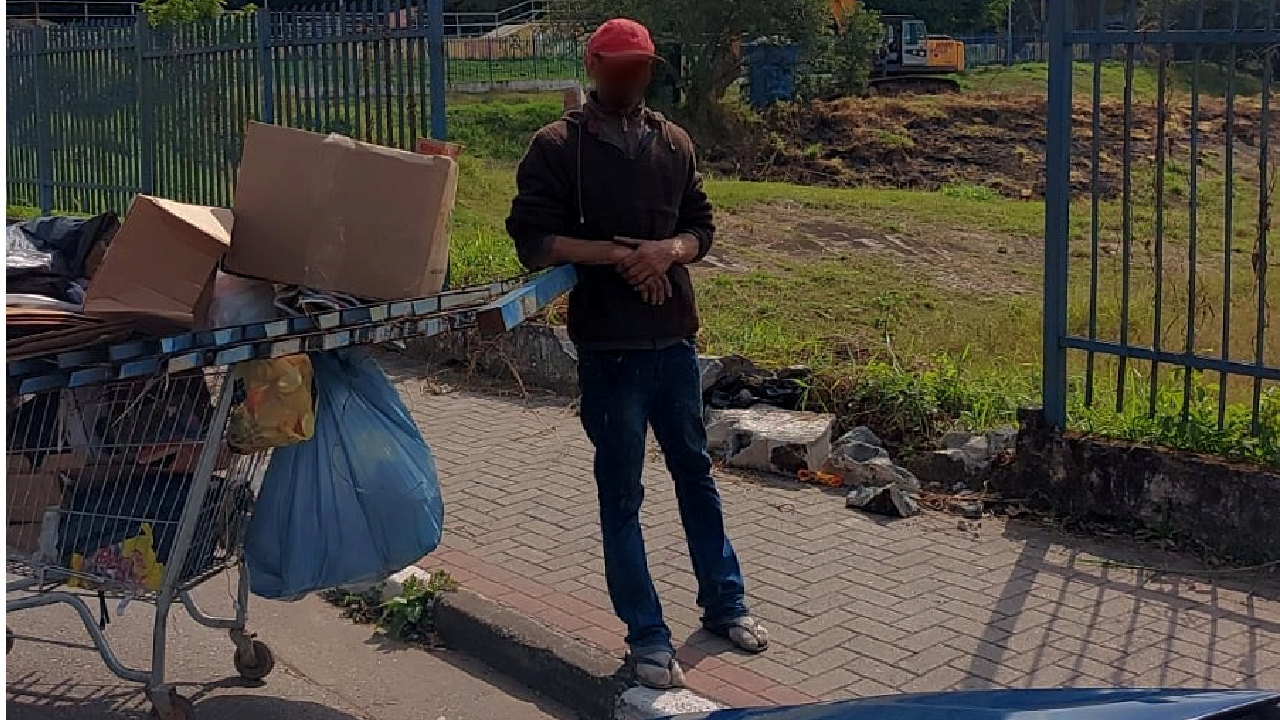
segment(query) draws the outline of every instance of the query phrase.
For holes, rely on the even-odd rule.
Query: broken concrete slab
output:
[[[846,497],[846,507],[882,515],[905,518],[919,514],[919,500],[918,495],[904,491],[898,487],[890,485],[883,487],[863,487],[852,490]]]
[[[708,411],[708,442],[712,453],[724,459],[728,466],[791,475],[801,470],[820,468],[831,451],[831,437],[836,417],[828,414],[782,410],[764,404],[747,409],[713,410]]]
[[[1001,459],[1016,451],[1017,431],[1012,429],[1002,429],[983,434],[952,432],[945,435],[942,442],[944,449],[917,455],[902,463],[929,485],[954,489],[978,488],[991,479],[993,474],[1001,472]]]
[[[881,448],[885,447],[884,442],[869,428],[865,426],[858,426],[841,436],[835,443],[837,447],[842,445],[856,443],[861,443]]]
[[[893,486],[909,493],[918,493],[921,489],[920,481],[912,472],[895,464],[887,455],[874,457],[866,461],[857,461],[849,457],[840,455],[830,455],[822,467],[823,471],[840,477],[846,486],[855,487],[878,487]]]
[[[865,462],[878,457],[888,459],[889,455],[879,437],[867,427],[860,426],[844,434],[833,444],[832,455],[844,457],[857,462]]]
[[[831,455],[849,459],[857,463],[867,462],[878,458],[886,460],[890,458],[888,452],[882,447],[862,442],[846,442],[842,440],[833,446]]]

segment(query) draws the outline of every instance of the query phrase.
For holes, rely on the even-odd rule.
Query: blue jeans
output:
[[[701,381],[693,343],[684,342],[658,351],[579,351],[582,425],[595,448],[594,471],[597,484],[607,585],[615,611],[628,628],[627,643],[633,647],[671,647],[671,638],[648,567],[639,514],[644,495],[642,480],[647,430],[651,427],[666,459],[666,466],[674,481],[680,515],[698,585],[697,604],[704,610],[703,623],[715,625],[747,614],[740,564],[726,533],[720,497],[713,479],[702,410]]]

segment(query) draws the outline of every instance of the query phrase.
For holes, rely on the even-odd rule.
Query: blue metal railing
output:
[[[180,201],[229,206],[245,123],[256,119],[319,132],[335,131],[379,144],[412,150],[419,136],[445,137],[445,66],[441,0],[383,0],[379,2],[344,3],[331,24],[295,24],[286,12],[232,15],[177,28],[153,28],[140,18],[127,27],[107,24],[21,27],[7,31],[8,154],[7,181],[9,204],[39,207],[43,211],[124,211],[135,192],[154,193]]]
[[[1095,17],[1074,15],[1073,10],[1091,3],[1049,3],[1047,46],[1049,67],[1043,363],[1043,404],[1048,421],[1061,428],[1069,422],[1069,407],[1091,409],[1109,399],[1118,415],[1133,412],[1186,427],[1192,423],[1225,425],[1243,417],[1259,441],[1276,442],[1280,428],[1280,335],[1270,311],[1280,291],[1277,252],[1270,238],[1275,188],[1280,176],[1274,148],[1280,128],[1275,108],[1274,85],[1280,42],[1275,0],[1223,3],[1235,11],[1208,18],[1189,4],[1125,1],[1124,23],[1105,18],[1101,2]],[[1123,72],[1123,89],[1106,88],[1105,76]],[[1082,56],[1091,75],[1090,86],[1082,87]],[[1119,157],[1102,142],[1121,142]],[[1175,16],[1184,6],[1193,8],[1190,17]],[[1241,14],[1245,5],[1260,11]]]

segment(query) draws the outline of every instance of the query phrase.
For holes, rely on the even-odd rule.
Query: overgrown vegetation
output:
[[[951,428],[983,429],[1013,423],[1017,407],[1039,402],[1041,251],[1045,207],[1040,200],[1008,198],[986,186],[964,182],[947,183],[935,192],[872,187],[835,188],[712,178],[707,187],[721,214],[720,250],[739,269],[699,273],[698,284],[703,315],[702,346],[711,353],[741,353],[770,365],[807,364],[817,371],[809,399],[814,407],[838,412],[846,421],[866,423],[901,445],[923,447]],[[1085,357],[1073,355],[1070,415],[1073,426],[1082,431],[1280,465],[1280,389],[1263,389],[1259,434],[1251,428],[1252,383],[1229,383],[1226,418],[1219,426],[1217,375],[1195,377],[1187,422],[1183,422],[1183,379],[1165,366],[1158,379],[1153,415],[1149,364],[1129,364],[1125,404],[1116,410],[1117,364],[1096,360],[1093,404],[1085,406]],[[454,278],[471,283],[520,271],[502,226],[514,188],[510,163],[534,129],[559,114],[558,96],[517,96],[508,110],[491,101],[452,109],[453,128],[493,150],[493,160],[468,152],[455,224]],[[953,261],[912,259],[852,248],[795,256],[769,246],[777,240],[805,236],[808,231],[790,224],[795,217],[828,223],[830,236],[884,233],[911,243],[960,235],[953,241],[986,250],[986,258],[953,270],[969,282],[950,287],[931,278]],[[1188,300],[1175,289],[1185,283],[1189,168],[1172,161],[1167,169],[1165,347],[1180,347]],[[1206,158],[1198,187],[1201,252],[1222,258],[1224,187],[1219,160]],[[1249,357],[1254,339],[1250,255],[1233,255],[1233,357]],[[1131,275],[1131,340],[1150,342],[1153,248],[1144,242],[1135,245],[1136,271]],[[1100,262],[1099,334],[1107,338],[1119,331],[1122,261],[1111,253]],[[1210,268],[1199,277],[1196,325],[1200,337],[1214,337],[1223,295],[1219,269]],[[1135,177],[1134,237],[1148,239],[1154,235],[1154,173],[1145,167]],[[1091,299],[1084,272],[1088,256],[1073,258],[1069,316],[1073,333],[1086,333]],[[1088,249],[1090,198],[1076,200],[1072,221],[1074,247]],[[1116,200],[1103,200],[1100,227],[1104,244],[1119,236],[1123,218]],[[1257,188],[1238,180],[1235,189],[1237,219],[1256,216]],[[1251,223],[1238,220],[1233,235],[1239,249],[1252,246]],[[1265,354],[1273,364],[1280,355],[1280,334],[1266,331]],[[1270,273],[1269,297],[1280,297],[1280,277]]]
[[[227,10],[227,0],[143,0],[141,7],[151,25],[157,27],[174,27],[193,24],[202,21],[215,19],[223,15]],[[257,6],[251,3],[237,5],[236,15],[251,15],[256,12]]]
[[[859,96],[865,94],[870,76],[874,54],[884,43],[884,32],[880,13],[869,9],[863,4],[857,4],[840,18],[840,32],[821,34],[816,41],[821,43],[811,63],[809,77],[821,79],[816,88],[811,88],[810,93],[818,97],[833,96]]]
[[[381,583],[357,594],[340,589],[330,590],[324,594],[328,601],[342,608],[344,616],[358,623],[374,624],[394,640],[435,643],[435,608],[442,594],[458,589],[458,583],[445,571],[436,570],[424,581],[413,575],[405,580],[400,595],[384,600],[384,587]]]

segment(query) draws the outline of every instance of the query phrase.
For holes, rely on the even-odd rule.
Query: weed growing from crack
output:
[[[374,624],[392,639],[436,644],[435,609],[442,594],[458,589],[458,583],[444,570],[435,570],[425,581],[413,575],[405,581],[400,595],[383,600],[385,584],[380,584],[358,593],[349,592],[340,588],[326,591],[323,595],[326,600],[342,609],[343,615],[359,624]]]

